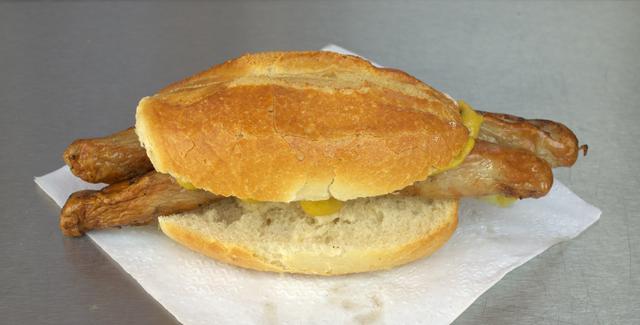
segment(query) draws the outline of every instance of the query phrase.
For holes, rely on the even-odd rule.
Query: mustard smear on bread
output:
[[[461,164],[474,147],[476,139],[479,133],[480,127],[483,121],[483,117],[474,111],[472,107],[462,100],[458,100],[458,104],[463,123],[469,131],[469,137],[462,149],[454,159],[446,166],[438,170],[437,173],[452,169]]]
[[[326,200],[312,201],[301,201],[297,202],[303,211],[308,215],[314,217],[318,217],[330,215],[339,212],[342,208],[345,203],[334,198],[330,198]],[[251,199],[242,199],[241,202],[249,204],[258,204],[262,202]],[[292,202],[291,204],[296,204]]]
[[[476,139],[479,133],[481,125],[483,122],[483,116],[474,111],[472,107],[468,104],[462,100],[459,100],[458,103],[463,122],[464,125],[468,128],[470,137]]]
[[[324,216],[333,214],[341,210],[344,204],[343,202],[338,200],[334,198],[329,198],[328,200],[314,201],[300,201],[299,204],[303,211],[309,215],[314,216]]]
[[[314,217],[330,215],[340,211],[344,203],[334,198],[330,198],[326,200],[314,201],[300,201],[299,204],[303,211],[309,215]],[[191,183],[186,181],[176,180],[179,185],[183,188],[189,190],[196,190],[197,188]],[[242,199],[242,202],[250,204],[257,204],[262,202],[256,200],[250,199]]]

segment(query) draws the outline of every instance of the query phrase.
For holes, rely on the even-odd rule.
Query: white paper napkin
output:
[[[534,257],[556,243],[573,238],[599,219],[601,211],[578,197],[557,180],[550,193],[542,199],[520,201],[508,208],[499,208],[471,199],[461,201],[459,227],[446,245],[430,257],[389,271],[327,278],[323,277],[283,275],[250,271],[219,263],[189,250],[168,239],[154,226],[135,227],[91,232],[87,234],[147,291],[183,324],[251,324],[391,323],[412,324],[448,324],[463,312],[473,301],[510,271]],[[34,180],[60,207],[73,191],[101,186],[86,183],[73,176],[66,166]],[[346,53],[350,52],[330,44],[323,49]]]

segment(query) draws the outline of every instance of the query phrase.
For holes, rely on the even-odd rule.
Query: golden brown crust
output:
[[[208,240],[200,235],[200,233],[193,232],[186,228],[181,227],[178,223],[160,222],[159,225],[164,234],[179,243],[193,250],[222,262],[229,264],[251,269],[263,271],[278,272],[282,273],[283,271],[281,267],[270,264],[262,260],[252,252],[244,248],[233,245],[230,245],[217,241]]]
[[[322,255],[318,253],[304,252],[289,257],[287,265],[274,264],[261,256],[249,247],[243,247],[230,243],[226,243],[210,238],[204,237],[202,233],[183,227],[178,223],[161,218],[159,224],[162,231],[169,237],[179,243],[193,250],[222,262],[253,270],[283,273],[296,273],[329,276],[383,270],[409,263],[432,254],[446,243],[453,234],[458,225],[458,202],[454,201],[451,213],[444,217],[446,221],[441,223],[439,228],[435,228],[418,239],[412,242],[386,250],[346,251],[341,256],[331,255]]]
[[[389,193],[424,179],[437,168],[446,166],[466,142],[469,133],[462,124],[456,104],[446,96],[405,73],[390,69],[380,69],[359,58],[327,52],[274,52],[248,55],[232,60],[169,86],[154,96],[142,99],[137,110],[136,131],[156,169],[220,195],[268,201],[288,201],[334,197],[343,200]]]
[[[395,252],[388,254],[393,257],[387,261],[385,266],[380,267],[379,269],[386,269],[409,263],[418,259],[431,255],[445,244],[453,234],[457,228],[458,222],[458,202],[456,202],[454,211],[450,217],[450,221],[442,224],[442,227],[426,234],[419,240],[401,247]]]

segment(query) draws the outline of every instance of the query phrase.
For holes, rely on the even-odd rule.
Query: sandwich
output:
[[[60,213],[60,228],[65,235],[77,236],[94,229],[148,224],[156,221],[166,235],[182,245],[223,262],[260,271],[329,275],[374,271],[398,266],[432,254],[452,236],[457,224],[459,198],[466,197],[483,198],[503,205],[518,199],[543,197],[553,184],[552,168],[574,165],[579,151],[587,152],[567,126],[548,120],[529,120],[511,115],[477,111],[463,101],[456,100],[402,71],[376,67],[358,57],[327,52],[268,52],[244,55],[167,86],[154,95],[142,98],[137,107],[135,127],[105,137],[76,140],[64,151],[63,158],[75,175],[89,182],[110,184],[101,190],[73,192]]]

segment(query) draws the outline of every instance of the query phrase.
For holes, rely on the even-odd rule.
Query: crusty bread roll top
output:
[[[438,169],[446,166],[460,152],[468,137],[455,101],[404,72],[391,69],[377,68],[361,58],[328,52],[269,52],[245,55],[216,66],[165,88],[155,95],[143,98],[137,107],[136,132],[156,170],[220,195],[263,201],[286,202],[301,200],[319,200],[331,197],[342,200],[381,195],[393,192],[426,178]]]

